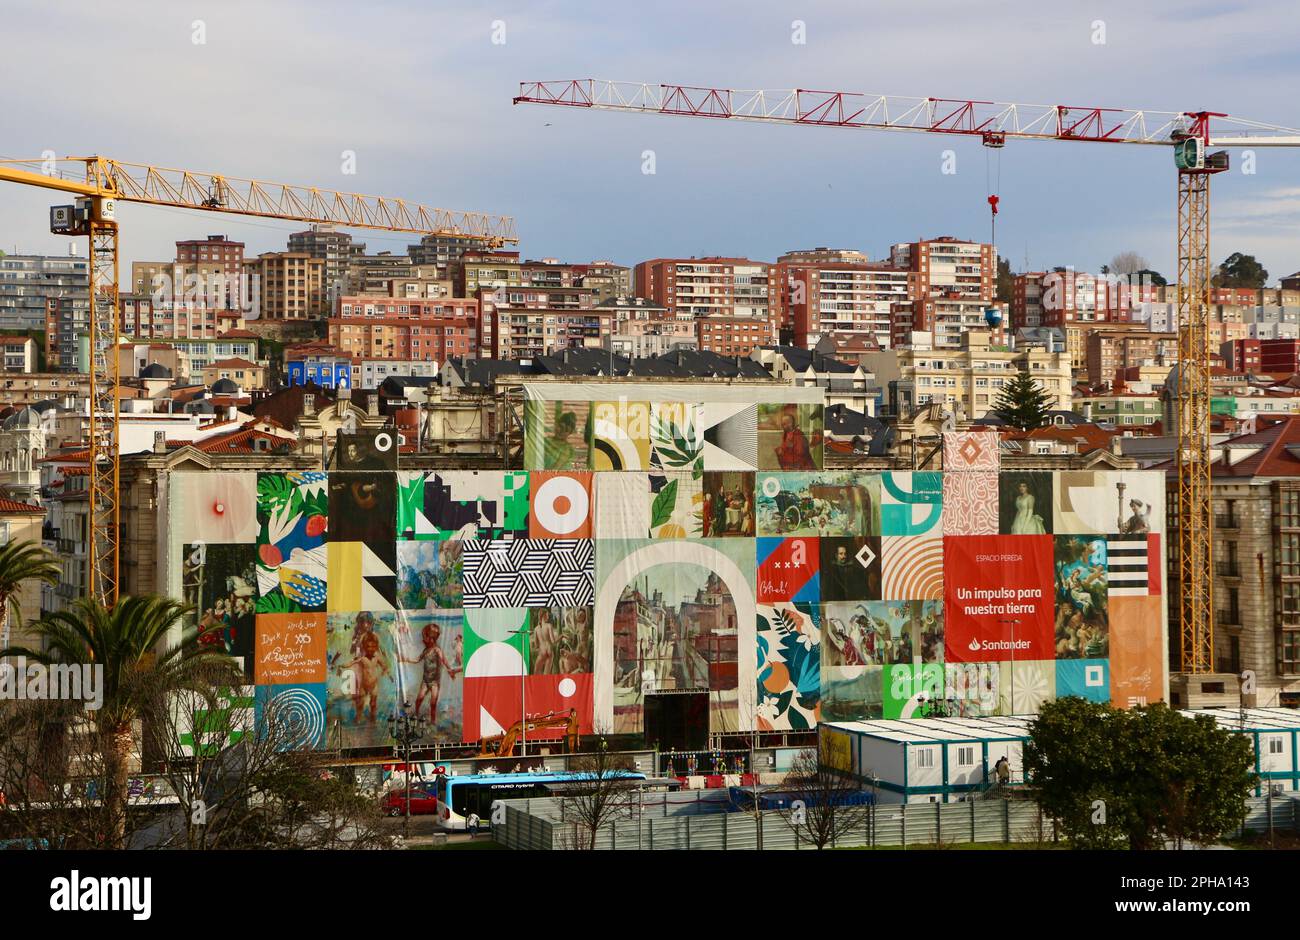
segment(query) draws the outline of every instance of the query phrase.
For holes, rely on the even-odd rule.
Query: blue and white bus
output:
[[[591,778],[590,774],[579,772],[536,772],[532,773],[499,773],[456,776],[438,776],[435,786],[438,824],[445,829],[464,830],[472,813],[484,823],[490,822],[492,804],[498,800],[556,796],[562,794],[565,788]],[[620,779],[652,789],[662,786],[678,786],[678,781],[649,780],[644,773],[628,770],[619,770]]]

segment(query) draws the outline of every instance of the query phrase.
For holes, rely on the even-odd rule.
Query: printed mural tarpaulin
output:
[[[453,743],[506,732],[523,714],[575,716],[581,732],[658,734],[672,702],[714,732],[814,729],[823,720],[918,716],[936,698],[965,715],[1032,712],[1054,697],[1074,695],[1127,707],[1168,696],[1163,475],[1136,471],[1000,472],[986,465],[987,434],[944,442],[970,468],[938,472],[876,472],[755,466],[785,445],[761,442],[762,416],[743,421],[752,444],[714,434],[722,461],[692,424],[714,404],[706,399],[690,410],[648,401],[646,450],[636,428],[600,432],[620,459],[647,469],[550,468],[519,471],[285,471],[218,475],[177,471],[167,478],[164,537],[167,590],[194,606],[203,641],[238,659],[250,684],[240,701],[263,729],[274,723],[290,746],[387,747],[387,717],[405,702],[431,721],[430,739]],[[562,721],[535,736],[563,734]]]
[[[823,391],[817,388],[776,387],[760,385],[706,385],[685,383],[660,386],[620,383],[561,383],[525,382],[524,387],[524,466],[530,470],[584,471],[759,470],[814,471],[823,467],[824,423]]]

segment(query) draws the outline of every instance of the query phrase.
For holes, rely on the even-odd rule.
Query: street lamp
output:
[[[389,736],[395,740],[406,767],[404,838],[409,836],[411,769],[411,755],[414,744],[424,736],[428,728],[429,721],[418,714],[411,714],[409,703],[403,702],[400,706],[400,712],[396,706],[388,719]]]
[[[520,730],[520,757],[527,757],[526,742],[526,731],[527,727],[526,716],[526,686],[525,681],[528,669],[528,650],[531,621],[526,621],[524,626],[509,632],[511,636],[520,635],[525,637],[521,650],[521,707]]]
[[[1002,619],[998,621],[1001,624],[1009,624],[1011,627],[1011,714],[1016,714],[1015,693],[1015,684],[1016,680],[1015,667],[1016,639],[1016,626],[1021,623],[1021,619]]]

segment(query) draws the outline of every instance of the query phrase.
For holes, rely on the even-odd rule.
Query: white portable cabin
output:
[[[1253,740],[1255,755],[1254,772],[1261,778],[1255,794],[1263,796],[1275,785],[1286,791],[1300,790],[1300,719],[1300,711],[1289,708],[1236,708],[1217,708],[1181,711],[1183,715],[1191,717],[1210,715],[1223,730],[1247,735]]]
[[[819,728],[823,760],[846,771],[875,790],[877,800],[882,803],[958,802],[981,794],[996,782],[994,767],[1001,757],[1007,757],[1013,786],[1024,783],[1022,752],[1033,716],[1002,716],[998,717],[877,720],[822,723]]]

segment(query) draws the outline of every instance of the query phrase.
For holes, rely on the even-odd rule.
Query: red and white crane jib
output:
[[[999,146],[1008,139],[1051,140],[1158,145],[1171,145],[1188,136],[1200,137],[1208,146],[1300,146],[1300,130],[1237,118],[1219,112],[1203,111],[1174,112],[1115,108],[1020,104],[969,99],[898,96],[804,89],[732,89],[715,87],[583,79],[521,83],[513,102],[723,119],[973,136],[990,146]]]

